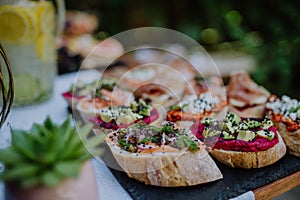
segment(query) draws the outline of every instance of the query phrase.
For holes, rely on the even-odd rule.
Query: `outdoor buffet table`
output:
[[[147,186],[130,179],[122,172],[117,172],[106,167],[103,163],[94,158],[93,163],[96,174],[100,198],[105,200],[108,199],[142,199],[151,198],[151,196],[141,195],[144,191],[149,191],[148,194],[154,193],[152,197],[155,199],[155,197],[164,199],[173,197],[175,196],[165,196],[174,192],[179,194],[176,199],[180,199],[184,197],[189,199],[188,195],[193,193],[193,190],[197,192],[190,196],[193,199],[202,192],[213,192],[217,186],[220,186],[220,190],[214,194],[216,196],[209,196],[213,199],[226,199],[226,197],[219,195],[231,189],[226,183],[221,181],[216,184],[211,184],[200,186],[202,190],[198,190],[198,187],[172,188],[164,188]],[[41,124],[48,115],[57,123],[63,122],[69,114],[66,103],[61,95],[64,91],[68,90],[70,86],[76,78],[77,73],[71,73],[56,77],[54,88],[54,93],[51,99],[43,103],[30,106],[15,108],[12,109],[6,122],[1,130],[0,139],[0,147],[2,148],[10,144],[10,127],[17,129],[29,129],[34,122]],[[267,177],[264,177],[265,173],[264,171],[260,169],[260,175],[255,174],[253,170],[249,172],[246,176],[253,177],[253,182],[255,178],[259,179],[261,178],[266,180],[268,184],[249,191],[243,191],[246,189],[241,187],[241,194],[236,195],[236,199],[268,199],[281,194],[299,185],[300,185],[300,160],[295,157],[288,157],[277,166],[284,169],[286,161],[296,163],[290,171],[277,177],[277,180],[269,182]],[[78,75],[84,79],[90,80],[97,78],[98,73],[93,70],[86,71],[81,71]],[[243,170],[225,168],[230,173],[232,171],[237,170],[237,176],[242,174]],[[4,199],[3,184],[1,184],[0,191],[0,200]],[[232,175],[233,174],[226,174],[224,179]],[[226,182],[231,182],[228,178]],[[210,189],[212,186],[214,189]]]

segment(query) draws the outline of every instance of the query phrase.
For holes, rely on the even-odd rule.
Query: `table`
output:
[[[72,73],[59,76],[56,78],[54,88],[54,94],[48,101],[35,105],[27,106],[25,107],[13,108],[1,130],[0,137],[0,148],[7,147],[10,143],[10,127],[17,129],[29,129],[34,122],[38,123],[42,123],[47,116],[51,117],[55,123],[61,123],[66,119],[69,114],[67,108],[67,104],[64,100],[61,95],[64,91],[68,90],[71,84],[78,78],[82,80],[91,80],[95,79],[99,76],[99,72],[95,70],[86,70],[79,73]],[[100,197],[103,200],[110,199],[127,200],[131,199],[128,193],[124,190],[108,168],[103,163],[96,159],[92,160],[96,176]],[[300,171],[296,172],[296,173],[255,190],[247,192],[239,197],[233,198],[236,200],[240,199],[247,200],[253,200],[255,196],[258,199],[266,199],[266,197],[270,198],[285,192],[288,190],[300,185]],[[4,199],[3,188],[3,184],[0,184],[0,200]],[[287,188],[286,184],[290,184]]]
[[[10,143],[10,127],[17,129],[29,129],[34,122],[38,123],[42,123],[48,115],[51,117],[55,123],[62,123],[66,119],[69,114],[67,108],[67,104],[62,97],[61,94],[69,89],[70,86],[74,81],[77,77],[77,73],[71,73],[64,75],[58,76],[55,81],[54,90],[54,94],[49,100],[39,104],[23,107],[13,108],[8,116],[8,118],[3,126],[1,130],[0,137],[0,147],[2,148],[8,146]],[[102,163],[93,158],[92,164],[93,163],[98,185],[100,197],[101,200],[110,199],[120,199],[129,200],[131,199],[127,192],[122,188],[106,166]],[[89,80],[96,79],[100,72],[93,70],[78,72],[78,78],[85,80]],[[0,189],[0,200],[4,199],[3,184],[1,184]]]

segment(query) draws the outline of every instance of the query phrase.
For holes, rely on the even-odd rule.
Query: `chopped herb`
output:
[[[300,108],[300,106],[299,106],[295,108],[292,108],[288,111],[291,113],[297,112]]]
[[[207,78],[202,76],[199,74],[195,76],[194,79],[195,80],[197,85],[202,85],[204,81],[205,82],[207,79]]]
[[[132,152],[136,152],[137,150],[136,146],[135,148],[134,146],[123,139],[118,139],[118,143],[120,144],[121,148],[127,151]]]
[[[177,148],[182,149],[185,145],[184,141],[183,140],[178,138],[178,139],[173,146]]]
[[[100,87],[102,88],[100,89],[106,89],[112,91],[116,84],[116,81],[113,79],[103,79]]]
[[[96,90],[95,95],[95,97],[101,98],[102,100],[103,96],[103,95],[100,90]]]
[[[147,137],[149,138],[145,138],[140,141],[141,144],[144,144],[153,140],[152,139],[151,137]]]
[[[170,111],[175,110],[181,110],[181,107],[178,105],[173,105],[170,107]]]
[[[196,142],[192,142],[191,144],[190,142],[189,150],[194,153],[195,152],[197,152],[198,148],[198,146]]]
[[[175,131],[174,128],[174,127],[166,125],[167,126],[163,126],[161,130],[163,132],[169,133],[173,133]]]

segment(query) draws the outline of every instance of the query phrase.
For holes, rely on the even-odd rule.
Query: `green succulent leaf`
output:
[[[29,132],[30,132],[32,136],[36,136],[40,138],[40,133],[39,126],[37,124],[33,124]]]
[[[62,143],[63,143],[67,142],[72,135],[70,134],[72,133],[71,120],[70,115],[61,126],[59,130],[58,129],[58,134],[61,138]]]
[[[24,157],[17,152],[15,151],[11,148],[8,148],[0,150],[0,162],[4,163],[5,164],[9,164],[18,163],[18,162],[20,163],[24,161]]]
[[[41,162],[41,163],[45,164],[49,164],[54,163],[57,161],[57,156],[56,152],[49,151],[49,152],[42,153],[44,154],[39,156],[41,157],[39,157]]]
[[[24,155],[23,156],[28,158],[34,160],[36,159],[36,155],[34,151],[34,147],[30,141],[26,139],[30,137],[27,136],[27,133],[25,133],[22,131],[13,131],[12,134],[12,145],[16,151],[17,151]]]
[[[39,181],[40,183],[40,178],[38,177],[29,177],[27,178],[22,180],[21,182],[21,186],[25,188],[27,188],[34,185],[38,185]]]
[[[60,183],[63,176],[58,173],[54,171],[49,171],[45,173],[44,173],[41,178],[42,179],[42,183],[46,186],[48,186],[52,187],[56,186]]]
[[[44,127],[48,129],[48,130],[52,130],[56,128],[55,124],[53,122],[49,116],[48,116],[44,122]]]
[[[18,145],[23,144],[27,144],[27,142],[25,136],[26,132],[21,130],[12,130],[12,142],[14,146],[14,144]]]
[[[5,170],[0,175],[0,179],[6,181],[15,181],[26,187],[37,185],[56,186],[65,178],[77,176],[82,165],[85,161],[91,158],[91,156],[87,151],[82,143],[79,135],[85,139],[87,138],[92,127],[92,125],[80,126],[79,130],[79,134],[77,134],[77,130],[73,127],[71,121],[72,119],[70,115],[61,125],[54,124],[50,117],[46,118],[43,124],[33,124],[29,131],[17,130],[11,130],[12,136],[12,142],[10,147],[0,150],[0,160],[5,166]]]
[[[80,168],[80,163],[77,161],[64,161],[66,162],[61,162],[56,164],[54,169],[59,173],[62,174],[75,178],[78,176]]]
[[[1,174],[1,178],[5,179],[6,180],[16,180],[21,178],[22,179],[26,179],[27,177],[38,176],[38,174],[39,166],[30,164],[19,164],[18,167],[14,168],[10,168],[5,170],[5,171],[6,172]]]

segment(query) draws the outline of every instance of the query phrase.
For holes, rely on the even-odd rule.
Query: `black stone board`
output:
[[[216,161],[216,162],[224,177],[223,179],[213,182],[194,186],[182,187],[175,187],[171,188],[165,187],[149,186],[128,177],[125,172],[109,168],[111,171],[121,185],[129,194],[134,200],[160,200],[164,199],[185,200],[198,200],[202,199],[209,200],[219,200],[232,198],[240,195],[248,191],[250,191],[300,170],[300,159],[287,153],[282,159],[272,165],[257,169],[246,169],[232,168]]]
[[[100,146],[105,151],[101,158],[107,165],[110,170],[120,184],[134,200],[163,200],[167,199],[178,200],[225,200],[236,197],[244,193],[255,189],[289,175],[300,170],[300,158],[299,158],[288,153],[282,158],[274,164],[258,169],[242,169],[229,167],[215,160],[215,161],[223,175],[223,179],[213,182],[194,186],[180,187],[161,187],[146,185],[143,183],[135,180],[128,177],[126,173],[122,171],[116,160],[114,158],[108,146],[105,143]],[[77,112],[75,116],[80,116]],[[71,108],[68,112],[72,113]],[[110,168],[110,166],[114,166],[114,168]]]

